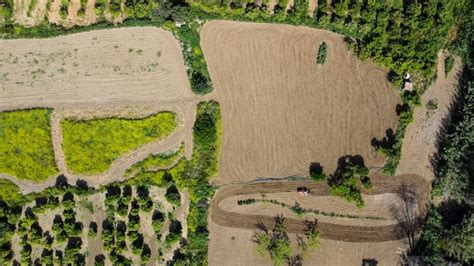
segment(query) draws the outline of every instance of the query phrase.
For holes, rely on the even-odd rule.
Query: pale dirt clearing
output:
[[[396,130],[398,119],[395,109],[400,100],[398,92],[390,87],[385,71],[369,61],[362,62],[350,52],[341,35],[322,30],[291,26],[221,21],[212,21],[205,24],[201,31],[201,43],[215,88],[215,96],[222,109],[222,142],[218,176],[214,181],[219,184],[241,181],[249,181],[261,177],[308,175],[311,162],[318,162],[322,164],[326,173],[332,173],[335,169],[339,158],[346,155],[361,155],[368,167],[379,167],[383,161],[377,158],[371,143],[373,138],[382,139],[389,128]],[[325,65],[316,64],[317,51],[322,42],[328,43],[328,56]]]
[[[380,265],[399,265],[401,252],[407,247],[403,241],[397,240],[384,242],[372,243],[361,242],[355,243],[321,239],[321,248],[311,253],[303,260],[303,265],[351,265],[360,266],[364,258],[373,258],[377,260]],[[262,257],[255,252],[256,246],[251,240],[254,230],[226,227],[215,224],[210,218],[209,220],[210,238],[208,252],[208,262],[210,266],[218,266],[222,265],[231,266],[266,265],[273,265],[271,261],[268,257]]]
[[[433,166],[431,161],[437,150],[437,143],[443,122],[443,120],[448,118],[451,106],[457,94],[459,78],[462,68],[462,62],[460,58],[456,56],[454,66],[446,78],[445,73],[445,59],[447,54],[441,50],[438,55],[437,70],[437,78],[435,82],[421,97],[422,107],[417,107],[414,112],[414,122],[408,125],[406,133],[403,142],[400,161],[395,174],[416,174],[422,176],[431,182],[435,178]],[[436,110],[429,110],[426,104],[430,101],[438,102]]]
[[[127,28],[93,31],[46,39],[34,39],[0,40],[0,74],[0,110],[7,110],[32,107],[87,107],[120,106],[144,104],[158,104],[163,102],[184,101],[193,99],[185,68],[180,46],[170,32],[154,27],[133,27]]]

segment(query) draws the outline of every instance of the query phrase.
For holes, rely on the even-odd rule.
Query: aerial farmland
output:
[[[230,1],[108,0],[7,0],[0,4],[0,265],[408,265],[474,264],[472,168],[474,91],[472,87],[473,3],[463,0],[380,1],[354,0]]]

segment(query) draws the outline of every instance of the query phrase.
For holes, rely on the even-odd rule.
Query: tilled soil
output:
[[[374,188],[368,191],[364,190],[362,192],[366,194],[374,195],[398,192],[406,194],[409,191],[400,191],[403,187],[411,190],[416,199],[419,216],[411,218],[396,224],[377,226],[361,226],[334,224],[327,222],[318,222],[318,229],[320,230],[322,238],[327,239],[349,242],[381,242],[407,238],[405,230],[408,226],[414,225],[416,230],[419,231],[419,219],[425,215],[426,211],[426,204],[429,197],[430,184],[422,178],[418,176],[410,175],[391,177],[386,177],[378,175],[372,175],[371,180]],[[305,181],[284,181],[262,182],[250,183],[242,185],[231,185],[224,187],[217,192],[212,201],[210,217],[217,224],[222,226],[233,227],[248,229],[256,229],[257,223],[262,223],[268,227],[271,228],[274,223],[274,217],[263,215],[251,215],[228,211],[220,208],[219,203],[226,198],[238,195],[242,195],[260,193],[291,192],[296,193],[297,188],[303,186],[309,188],[312,192],[311,196],[326,196],[330,194],[329,187],[326,183],[318,183],[309,180]],[[305,221],[302,219],[286,218],[285,222],[289,233],[303,233],[306,229]]]
[[[322,165],[326,173],[332,173],[336,168],[338,159],[346,155],[361,155],[368,167],[380,167],[384,163],[375,153],[372,144],[373,139],[381,140],[389,129],[396,130],[397,123],[396,106],[400,100],[398,92],[391,88],[386,78],[387,72],[369,61],[362,62],[350,52],[342,36],[328,31],[295,26],[219,21],[209,21],[201,29],[201,43],[215,89],[215,96],[221,106],[222,118],[222,141],[219,165],[220,172],[214,183],[221,184],[252,180],[263,177],[279,177],[308,175],[310,164],[315,161]],[[318,48],[325,41],[328,46],[327,62],[323,66],[316,63]]]

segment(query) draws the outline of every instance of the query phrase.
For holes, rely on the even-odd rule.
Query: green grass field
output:
[[[0,173],[5,173],[16,177],[20,179],[25,179],[38,182],[43,180],[58,173],[56,165],[52,146],[50,130],[50,120],[51,110],[45,109],[33,109],[31,110],[24,110],[0,113]]]
[[[95,174],[106,171],[111,165],[113,161],[125,153],[135,149],[144,144],[164,138],[174,131],[177,125],[175,114],[168,112],[161,112],[152,116],[141,119],[134,119],[114,118],[80,121],[67,119],[62,121],[63,141],[63,147],[68,168],[74,173]]]

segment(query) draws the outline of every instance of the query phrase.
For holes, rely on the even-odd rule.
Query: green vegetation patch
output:
[[[320,247],[319,234],[320,236],[316,220],[314,222],[306,221],[306,227],[304,234],[298,238],[296,251],[292,248],[291,241],[288,235],[286,225],[285,225],[283,216],[275,216],[275,225],[273,229],[270,229],[261,223],[257,226],[262,230],[253,234],[252,241],[257,245],[256,250],[261,256],[270,257],[270,258],[275,266],[284,264],[291,265],[301,265],[304,258],[308,253],[317,249]]]
[[[447,76],[452,69],[454,65],[454,57],[450,55],[445,58],[445,76]]]
[[[51,110],[45,109],[33,109],[31,110],[24,110],[0,113],[0,173],[6,173],[21,179],[25,179],[38,182],[57,174],[58,172],[55,162],[50,133],[50,122]]]
[[[162,112],[146,118],[138,119],[113,118],[82,121],[66,119],[62,121],[63,139],[63,146],[66,162],[70,170],[77,173],[96,174],[107,170],[113,161],[125,153],[152,141],[161,139],[167,136],[174,131],[177,125],[175,114],[168,112]]]
[[[387,220],[384,218],[379,216],[361,215],[342,214],[333,212],[328,212],[310,208],[304,208],[296,201],[294,205],[290,205],[276,200],[263,199],[259,199],[249,198],[250,199],[238,200],[237,203],[239,205],[252,205],[258,203],[264,203],[277,205],[288,209],[300,217],[303,217],[304,214],[311,214],[324,216],[331,217],[354,219],[379,220]]]
[[[183,155],[184,149],[185,147],[184,142],[179,148],[179,149],[175,151],[171,151],[163,153],[155,154],[149,156],[142,161],[135,164],[127,170],[125,176],[129,177],[133,175],[142,174],[146,172],[155,172],[158,170],[166,169],[170,168],[175,165],[178,161]]]
[[[326,43],[327,42],[323,42],[319,47],[318,51],[317,60],[317,64],[321,64],[321,65],[325,63],[327,58],[328,47]]]
[[[330,188],[330,192],[332,195],[339,196],[345,199],[349,202],[355,202],[358,208],[363,208],[365,205],[361,195],[360,188],[359,190],[360,185],[367,189],[371,189],[372,186],[368,177],[369,172],[368,168],[361,163],[356,163],[353,158],[357,157],[348,156],[339,161],[340,166],[339,168],[329,181]]]

